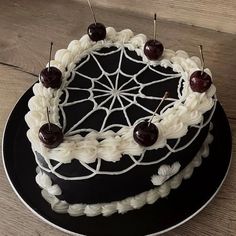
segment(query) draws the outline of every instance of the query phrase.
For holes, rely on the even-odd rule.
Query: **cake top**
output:
[[[34,95],[29,102],[29,111],[25,118],[29,128],[27,135],[32,145],[33,149],[48,159],[56,160],[68,164],[73,158],[85,163],[92,163],[99,159],[115,162],[120,160],[123,154],[140,156],[146,149],[150,150],[164,147],[169,139],[177,139],[183,137],[187,132],[189,126],[202,124],[204,114],[212,108],[214,104],[215,87],[213,83],[205,93],[194,92],[190,85],[190,76],[196,71],[201,70],[201,63],[199,57],[189,57],[187,53],[181,50],[175,52],[165,48],[163,54],[158,60],[149,60],[144,53],[143,48],[148,39],[142,34],[134,35],[132,31],[128,29],[117,32],[110,26],[106,30],[106,39],[95,42],[90,39],[88,35],[84,35],[80,40],[75,40],[70,43],[67,49],[62,49],[56,52],[55,59],[50,62],[52,66],[58,68],[62,75],[62,82],[59,89],[55,88],[46,88],[40,81],[33,86]],[[135,142],[133,135],[134,127],[141,121],[150,118],[166,90],[170,91],[171,95],[162,106],[159,113],[154,116],[153,123],[158,129],[159,133],[157,141],[149,147],[144,147]],[[48,106],[50,110],[50,121],[63,129],[64,139],[60,145],[52,149],[45,147],[39,139],[38,134],[40,127],[48,121],[46,110]],[[209,69],[205,69],[206,74],[211,76]],[[93,122],[88,121],[96,113]],[[109,57],[115,59],[109,64]],[[99,111],[104,112],[104,116],[100,115]],[[139,113],[135,111],[139,109],[143,111]],[[108,119],[112,115],[117,118]],[[133,107],[133,112],[128,110]]]

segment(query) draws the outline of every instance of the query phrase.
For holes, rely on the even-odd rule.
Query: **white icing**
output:
[[[167,180],[178,172],[181,166],[179,162],[175,162],[171,165],[163,165],[159,167],[158,171],[158,175],[153,175],[151,179],[151,180],[153,184],[154,185],[158,186],[162,184]]]
[[[49,176],[46,174],[42,172],[42,173],[37,175],[36,177],[36,181],[37,183],[41,188],[46,190],[49,194],[57,196],[57,195],[61,195],[61,190],[59,186],[57,185],[52,185],[52,182]]]
[[[72,204],[70,205],[69,206],[68,211],[69,215],[76,217],[79,216],[84,215],[84,211],[86,204]]]
[[[209,153],[209,145],[213,140],[213,136],[209,133],[204,142],[200,150],[189,164],[177,174],[173,177],[169,179],[161,185],[132,197],[129,197],[120,201],[116,201],[108,203],[90,204],[68,204],[67,202],[60,200],[53,194],[47,191],[48,188],[52,187],[52,182],[46,177],[46,174],[41,171],[38,172],[36,179],[39,185],[42,189],[42,195],[46,201],[50,204],[53,210],[60,213],[67,213],[73,216],[79,216],[83,215],[90,216],[96,216],[100,214],[104,216],[108,216],[116,212],[123,214],[124,213],[134,209],[138,209],[147,204],[151,204],[155,203],[158,199],[166,197],[170,193],[171,189],[175,189],[179,187],[183,179],[187,179],[190,178],[193,172],[194,168],[200,165],[203,157],[207,157]],[[159,168],[158,174],[165,175],[168,173],[177,171],[179,167],[177,163],[174,163],[170,168],[164,165]]]
[[[147,196],[146,201],[147,199],[147,204],[154,204],[160,197],[160,195],[157,188],[153,189],[152,189],[147,192]]]

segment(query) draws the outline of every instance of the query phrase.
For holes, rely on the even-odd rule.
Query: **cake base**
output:
[[[231,156],[231,137],[229,125],[227,119],[223,110],[219,103],[212,120],[214,127],[212,131],[214,138],[208,158],[204,159],[202,164],[199,168],[195,168],[194,173],[189,180],[184,180],[179,188],[172,191],[168,197],[158,200],[154,205],[146,205],[141,209],[131,211],[123,215],[119,214],[115,214],[109,217],[98,216],[92,218],[84,216],[74,218],[64,214],[59,214],[52,211],[49,205],[41,196],[41,190],[35,182],[35,175],[36,163],[29,143],[25,135],[27,128],[24,119],[24,114],[28,111],[27,104],[29,99],[33,94],[30,88],[21,98],[13,110],[7,123],[3,137],[3,160],[7,176],[15,192],[22,202],[33,212],[42,219],[55,227],[68,233],[73,233],[79,235],[136,235],[159,234],[174,228],[185,222],[195,215],[209,203],[218,191],[224,180],[230,164]],[[225,127],[219,129],[216,127]]]
[[[37,183],[42,189],[41,193],[43,197],[51,206],[52,210],[58,213],[67,213],[71,216],[77,217],[84,215],[92,217],[100,215],[107,216],[117,213],[123,214],[129,211],[142,208],[145,204],[153,204],[157,201],[162,198],[166,198],[170,194],[171,190],[179,188],[183,180],[190,179],[196,167],[199,167],[203,161],[203,159],[209,157],[210,145],[214,139],[211,133],[213,127],[212,123],[208,134],[199,151],[198,152],[186,167],[179,172],[174,177],[170,177],[166,182],[159,186],[133,196],[123,199],[119,201],[113,201],[105,203],[91,204],[78,203],[74,204],[70,204],[63,200],[58,199],[56,195],[61,195],[61,190],[59,186],[53,184],[53,181],[48,174],[43,171],[38,167],[36,170],[37,173],[36,178]],[[60,194],[56,194],[57,191]]]

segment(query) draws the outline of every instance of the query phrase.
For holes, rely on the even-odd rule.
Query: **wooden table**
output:
[[[54,40],[55,50],[66,47],[71,40],[80,38],[86,31],[87,26],[92,20],[88,6],[77,2],[62,0],[49,1],[43,0],[39,1],[21,0],[8,1],[0,0],[0,87],[0,130],[2,134],[7,118],[16,102],[37,79],[33,74],[38,74],[45,65],[48,59],[49,42]],[[218,32],[171,22],[158,22],[158,32],[160,40],[164,43],[166,48],[186,50],[191,55],[198,54],[197,44],[204,44],[206,64],[213,72],[218,97],[224,108],[231,126],[233,139],[233,155],[231,168],[223,186],[215,198],[205,209],[192,219],[183,225],[165,234],[169,236],[180,235],[210,235],[219,236],[226,235],[230,236],[236,235],[236,154],[236,105],[236,35]],[[43,222],[31,213],[20,201],[12,190],[1,165],[0,170],[0,200],[1,204],[0,217],[0,235],[6,236],[37,235],[46,236],[55,235],[59,236],[66,235]],[[151,36],[152,32],[152,24],[150,19],[134,14],[119,11],[96,9],[97,18],[107,26],[112,26],[119,30],[130,27],[135,33],[144,33]]]

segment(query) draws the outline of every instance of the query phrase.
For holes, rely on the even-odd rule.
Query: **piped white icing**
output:
[[[123,154],[134,155],[140,155],[144,152],[144,148],[137,144],[133,139],[133,129],[135,124],[123,127],[116,133],[110,130],[106,130],[99,132],[90,132],[93,134],[83,137],[78,134],[74,134],[72,138],[73,131],[65,135],[64,142],[54,149],[49,149],[43,146],[38,137],[38,131],[42,124],[47,123],[46,111],[46,107],[49,106],[51,111],[50,116],[51,122],[55,123],[59,125],[59,106],[60,98],[63,89],[67,88],[69,81],[70,72],[75,68],[75,64],[79,62],[82,58],[95,52],[104,47],[108,47],[115,46],[122,49],[126,47],[134,51],[143,58],[143,63],[149,67],[159,65],[165,67],[170,66],[175,71],[180,74],[183,82],[183,89],[182,94],[179,94],[179,100],[174,102],[173,106],[162,110],[160,119],[154,119],[154,122],[160,131],[158,141],[148,149],[157,149],[165,146],[167,139],[177,139],[183,137],[187,132],[189,126],[198,124],[202,121],[204,113],[212,108],[215,102],[212,97],[215,93],[215,86],[211,85],[210,89],[206,92],[201,94],[192,91],[189,86],[189,75],[195,70],[200,69],[200,60],[196,57],[189,57],[187,53],[181,50],[175,52],[166,48],[160,61],[148,61],[143,52],[143,46],[146,40],[146,36],[142,34],[134,36],[132,31],[128,29],[117,32],[111,27],[107,27],[107,39],[96,43],[91,41],[86,34],[79,40],[75,40],[70,43],[67,49],[58,50],[52,63],[63,72],[63,82],[60,90],[47,89],[40,83],[35,84],[33,89],[34,95],[29,102],[29,106],[30,110],[25,117],[25,119],[30,129],[27,131],[27,136],[31,142],[33,150],[38,152],[48,160],[53,159],[63,163],[70,163],[72,159],[77,159],[84,163],[91,163],[98,159],[102,159],[113,162],[119,161]],[[114,151],[111,156],[110,147]],[[204,70],[211,75],[210,70]],[[101,138],[105,140],[97,141]]]
[[[52,182],[49,176],[42,172],[40,173],[42,174],[37,174],[36,178],[36,182],[41,188],[46,190],[49,194],[57,196],[57,195],[61,195],[62,192],[61,191],[60,187],[57,185],[52,185]]]
[[[170,193],[171,189],[175,189],[179,187],[183,179],[187,179],[190,178],[193,172],[194,168],[200,166],[202,158],[206,158],[209,154],[209,145],[213,140],[213,136],[209,133],[204,142],[201,148],[196,155],[188,165],[177,174],[162,184],[162,185],[149,190],[132,197],[129,197],[123,200],[106,203],[92,204],[69,204],[65,201],[60,200],[53,194],[48,192],[48,189],[52,187],[50,179],[46,174],[41,171],[39,171],[36,177],[38,183],[42,189],[42,195],[46,201],[50,204],[53,210],[59,213],[67,213],[72,216],[79,216],[83,215],[90,216],[96,216],[100,214],[104,216],[108,216],[117,212],[122,214],[134,209],[138,209],[147,204],[151,204],[155,203],[158,199],[166,197]],[[160,173],[165,172],[166,174],[166,166],[162,166],[160,169]],[[177,163],[172,167],[178,169]]]
[[[175,162],[171,165],[163,165],[159,167],[158,171],[158,175],[153,175],[151,178],[152,184],[158,186],[162,184],[167,180],[178,172],[181,166],[179,162]]]

